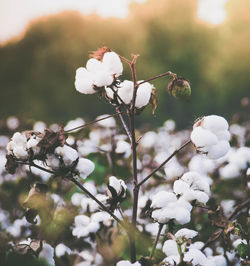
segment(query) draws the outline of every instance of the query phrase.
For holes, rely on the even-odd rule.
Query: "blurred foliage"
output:
[[[85,17],[76,12],[67,12],[43,18],[33,22],[28,28],[23,38],[18,41],[12,41],[0,48],[0,69],[1,99],[0,110],[2,118],[13,114],[32,121],[43,120],[50,123],[55,122],[63,123],[78,116],[91,119],[100,114],[113,112],[112,108],[103,99],[99,99],[96,95],[81,95],[74,88],[74,79],[76,67],[85,65],[89,52],[105,44],[115,51],[127,57],[132,53],[137,53],[141,55],[137,64],[137,76],[139,80],[170,70],[190,80],[192,89],[192,96],[190,100],[182,102],[170,97],[166,91],[170,78],[164,78],[154,82],[159,100],[158,108],[154,118],[149,107],[144,111],[142,117],[142,122],[159,126],[164,121],[168,118],[174,118],[179,126],[189,126],[196,117],[206,114],[213,113],[222,114],[228,118],[239,109],[240,99],[249,94],[250,74],[250,45],[250,18],[249,14],[250,2],[246,0],[229,0],[227,6],[228,15],[226,22],[215,27],[197,20],[197,1],[191,0],[172,1],[168,0],[150,0],[143,5],[135,4],[131,5],[131,14],[126,20],[120,19],[104,19],[94,15]],[[129,68],[125,66],[124,78],[130,78]]]

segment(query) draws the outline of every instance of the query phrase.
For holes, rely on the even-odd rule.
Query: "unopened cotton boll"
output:
[[[139,86],[137,90],[135,105],[135,107],[139,109],[145,106],[149,103],[151,97],[152,89],[154,88],[153,85],[147,82],[140,85]]]
[[[76,167],[76,170],[80,172],[79,173],[82,178],[86,178],[88,176],[93,172],[95,168],[95,164],[91,161],[87,159],[83,158],[79,158],[79,160]]]

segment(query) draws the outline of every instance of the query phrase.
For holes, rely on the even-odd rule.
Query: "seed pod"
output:
[[[171,81],[168,86],[168,90],[169,94],[178,99],[187,99],[190,97],[191,93],[191,88],[189,82],[183,78],[176,78]]]

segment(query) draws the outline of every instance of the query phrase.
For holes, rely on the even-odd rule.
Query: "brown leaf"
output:
[[[12,155],[6,155],[6,159],[7,159],[5,166],[6,171],[11,174],[14,174],[15,173],[18,166],[18,164],[15,159]]]
[[[158,101],[156,96],[156,92],[157,92],[155,88],[153,88],[151,93],[150,104],[152,108],[152,112],[153,116],[155,113],[156,107],[157,109]]]
[[[100,48],[99,47],[96,51],[92,51],[90,54],[90,58],[94,58],[100,61],[102,61],[103,57],[106,52],[110,52],[111,51],[108,47],[104,46]]]

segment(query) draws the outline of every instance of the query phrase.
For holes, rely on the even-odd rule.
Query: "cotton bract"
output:
[[[191,140],[195,146],[198,152],[206,154],[211,159],[217,159],[225,155],[229,151],[230,147],[229,141],[230,139],[230,134],[228,130],[228,124],[226,120],[222,117],[214,115],[204,117],[199,120],[194,124],[192,133],[191,134]]]

